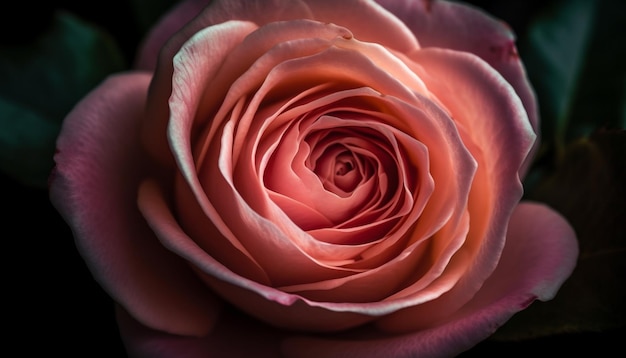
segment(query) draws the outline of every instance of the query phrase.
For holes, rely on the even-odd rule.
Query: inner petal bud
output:
[[[325,189],[336,194],[341,197],[345,197],[355,190],[363,180],[363,166],[361,162],[361,158],[343,144],[335,143],[324,147],[323,151],[320,156],[315,162],[313,170],[322,183]]]
[[[333,181],[337,187],[346,192],[350,192],[354,190],[362,178],[361,173],[356,168],[356,160],[352,152],[346,151],[339,154],[335,159],[335,171]]]

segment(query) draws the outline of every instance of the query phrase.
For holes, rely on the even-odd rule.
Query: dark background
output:
[[[7,352],[20,352],[17,356],[110,357],[125,357],[116,327],[112,301],[94,281],[75,248],[70,230],[50,204],[46,189],[23,184],[5,174],[0,174],[3,235],[4,314],[5,342],[3,349]],[[17,46],[32,41],[45,31],[55,10],[65,9],[105,29],[116,39],[128,63],[132,63],[135,49],[145,30],[139,25],[129,1],[113,0],[86,2],[54,1],[23,4],[16,3],[13,10],[3,9],[0,18],[0,46]],[[594,357],[619,356],[625,352],[623,339],[626,333],[623,329],[558,335],[518,342],[506,342],[490,339],[480,343],[462,357],[522,355],[547,356],[562,356],[583,354],[590,349]],[[544,1],[491,1],[471,1],[508,22],[521,38],[532,17],[546,5]]]

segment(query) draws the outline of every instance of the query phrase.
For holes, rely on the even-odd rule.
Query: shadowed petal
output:
[[[145,38],[140,45],[135,62],[134,67],[141,70],[154,71],[156,68],[158,56],[161,49],[167,41],[170,38],[181,29],[204,9],[211,0],[186,0],[178,3],[172,8],[162,17],[158,21],[150,30]]]
[[[515,313],[524,309],[536,299],[545,300],[552,299],[560,287],[573,271],[577,259],[578,249],[575,233],[563,217],[544,205],[532,203],[523,203],[518,206],[511,219],[506,245],[498,267],[479,292],[469,303],[447,320],[435,327],[384,339],[354,340],[325,339],[306,337],[289,339],[283,347],[288,357],[301,358],[322,356],[327,358],[352,357],[370,358],[381,357],[407,358],[412,357],[452,357],[468,349],[489,336]],[[412,319],[408,308],[405,319]]]
[[[75,107],[65,120],[57,143],[56,168],[51,180],[50,191],[51,201],[71,227],[79,250],[96,279],[111,296],[141,322],[156,329],[187,334],[202,334],[210,328],[216,308],[212,296],[190,273],[186,264],[161,246],[137,210],[137,188],[143,168],[143,152],[139,146],[138,131],[143,112],[150,75],[142,73],[129,73],[109,78]]]
[[[128,354],[130,358],[170,358],[174,357],[195,358],[228,357],[280,358],[279,350],[282,333],[278,330],[267,326],[237,311],[227,308],[219,315],[219,319],[213,330],[203,337],[180,336],[150,329],[135,320],[121,308],[117,307],[116,316],[122,339]]]
[[[418,39],[416,40],[410,30],[396,17],[383,9],[380,5],[373,1],[367,0],[342,0],[340,7],[335,0],[313,0],[308,3],[315,19],[324,22],[333,23],[346,27],[352,31],[357,39],[367,42],[379,43],[388,48],[404,52],[408,52],[419,48]]]

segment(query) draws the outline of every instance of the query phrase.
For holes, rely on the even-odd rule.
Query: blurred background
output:
[[[468,1],[510,24],[518,37],[518,49],[539,98],[542,120],[543,144],[525,184],[526,198],[546,202],[568,218],[578,233],[581,252],[578,267],[554,300],[546,303],[538,302],[515,316],[493,336],[461,356],[468,357],[516,353],[543,356],[575,354],[592,347],[595,357],[626,356],[626,223],[626,23],[626,0],[587,0],[501,1],[478,0]],[[125,357],[114,318],[113,303],[91,277],[75,248],[71,232],[48,201],[46,181],[53,164],[54,142],[63,118],[75,103],[109,74],[131,68],[138,44],[149,28],[176,0],[83,1],[17,2],[0,12],[0,190],[2,202],[4,299],[6,323],[5,349],[25,355],[41,355]]]

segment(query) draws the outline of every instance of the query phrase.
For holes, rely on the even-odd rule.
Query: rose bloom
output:
[[[354,1],[319,0],[301,1],[188,1],[179,2],[150,32],[138,52],[136,69],[111,76],[84,98],[65,119],[57,144],[56,167],[49,184],[52,202],[73,230],[77,246],[97,281],[117,303],[117,318],[124,343],[131,357],[446,357],[461,353],[486,338],[513,315],[537,299],[550,300],[574,268],[578,252],[574,231],[560,215],[540,203],[521,202],[523,179],[537,146],[538,119],[536,101],[514,46],[514,35],[505,24],[474,8],[453,2],[408,0]]]

